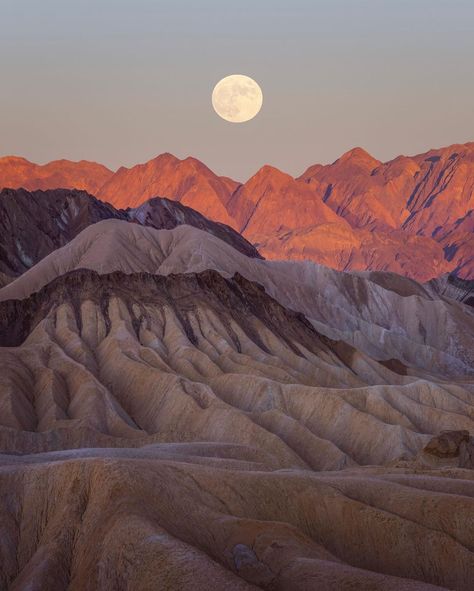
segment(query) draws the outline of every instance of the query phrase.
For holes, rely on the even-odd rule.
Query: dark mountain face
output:
[[[62,189],[29,191],[22,189],[5,189],[0,192],[0,272],[10,276],[18,276],[54,250],[66,244],[90,224],[106,219],[113,218],[126,219],[125,214],[118,211],[112,206],[96,199],[84,191]]]
[[[250,317],[255,318],[282,341],[297,355],[303,357],[294,343],[299,342],[316,355],[320,350],[333,351],[339,361],[343,355],[350,364],[352,347],[344,343],[332,340],[318,333],[303,314],[288,310],[267,294],[262,286],[246,279],[237,273],[231,279],[227,279],[214,270],[188,274],[174,274],[165,276],[142,273],[127,274],[117,272],[101,275],[92,270],[82,269],[60,276],[38,292],[23,300],[7,300],[0,303],[0,346],[19,346],[41,320],[64,303],[69,303],[74,310],[78,327],[82,328],[81,305],[86,300],[94,302],[104,314],[106,328],[108,332],[110,299],[119,298],[131,314],[133,328],[138,333],[140,328],[150,325],[146,306],[161,309],[167,306],[172,308],[190,342],[195,345],[197,341],[189,315],[201,307],[210,310],[227,326],[233,321],[240,326],[244,333],[266,351],[267,347],[250,321]],[[235,333],[233,337],[236,350],[243,349]]]
[[[446,275],[432,280],[426,285],[430,288],[437,294],[441,296],[445,296],[463,303],[472,307],[474,307],[474,280],[465,280],[452,274],[450,275]]]
[[[184,224],[192,226],[207,232],[226,242],[240,252],[252,258],[263,258],[259,253],[255,247],[231,227],[219,222],[213,222],[195,210],[185,206],[178,202],[165,198],[160,198],[156,197],[151,199],[135,209],[128,208],[125,212],[130,220],[135,221],[143,225],[149,226],[159,229],[172,229],[179,225]]]
[[[114,218],[150,226],[159,229],[170,229],[182,224],[187,224],[206,231],[229,243],[233,247],[248,256],[261,258],[257,250],[248,242],[230,227],[209,220],[194,210],[176,202],[165,199],[155,198],[136,209],[118,210],[111,205],[97,199],[84,191],[63,189],[28,191],[24,189],[3,189],[0,193],[0,281],[2,285],[8,283],[8,278],[18,276],[56,249],[66,244],[89,225],[107,219]]]

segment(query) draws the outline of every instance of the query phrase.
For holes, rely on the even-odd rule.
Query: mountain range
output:
[[[76,163],[60,160],[41,166],[16,157],[0,158],[0,187],[33,189],[70,188],[83,189],[118,209],[136,208],[152,197],[165,197],[192,208],[210,219],[231,226],[257,247],[262,256],[271,259],[311,260],[339,270],[392,271],[424,282],[448,273],[464,279],[474,279],[474,142],[430,151],[413,157],[401,156],[386,163],[380,162],[359,147],[349,151],[331,165],[312,165],[296,179],[270,166],[264,166],[244,184],[218,175],[194,158],[178,159],[170,154],[164,154],[146,163],[127,168],[121,167],[114,173],[101,165],[84,161]]]
[[[146,164],[113,173],[98,164],[58,162],[42,167],[13,157],[2,161],[0,207],[0,590],[143,591],[273,590],[278,591],[470,591],[474,575],[474,283],[472,279],[472,144],[382,164],[357,148],[329,166],[313,166],[297,179],[266,165],[244,185],[216,175],[195,159],[178,160],[167,153]]]

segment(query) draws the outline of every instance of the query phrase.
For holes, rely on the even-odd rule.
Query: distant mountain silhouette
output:
[[[63,159],[50,162],[44,165],[39,165],[20,157],[12,156],[0,157],[0,188],[24,188],[29,190],[59,188],[74,188],[87,191],[95,195],[106,181],[113,175],[112,171],[100,164],[87,161],[74,162]]]

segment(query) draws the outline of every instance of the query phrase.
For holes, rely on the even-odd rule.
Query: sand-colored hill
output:
[[[474,432],[473,382],[406,377],[400,364],[389,367],[340,342],[334,342],[319,334],[302,315],[286,310],[254,284],[238,276],[227,280],[211,270],[198,275],[109,274],[104,276],[85,270],[63,275],[28,299],[0,303],[0,366],[1,448],[9,453],[0,456],[2,543],[0,547],[1,586],[13,589],[85,590],[165,589],[400,590],[470,589],[474,568],[472,536],[474,473],[453,464],[437,469],[423,462],[420,452],[433,435],[446,428]]]
[[[362,275],[338,272],[309,262],[283,261],[265,261],[247,257],[208,233],[185,225],[169,230],[158,230],[118,220],[105,220],[87,228],[70,243],[54,252],[0,291],[0,299],[23,298],[61,275],[76,269],[87,268],[102,273],[121,271],[125,273],[142,272],[162,274],[199,272],[212,268],[229,277],[237,272],[248,279],[262,284],[270,295],[289,308],[304,314],[316,328],[331,338],[344,340],[377,359],[396,358],[406,365],[428,373],[459,374],[469,372],[474,365],[474,310],[425,288],[414,281],[395,275],[379,273]]]
[[[0,286],[9,282],[59,247],[65,245],[85,228],[101,220],[110,219],[118,219],[153,227],[170,229],[182,224],[191,225],[214,235],[248,256],[261,258],[258,251],[238,233],[230,227],[208,219],[198,212],[175,201],[157,197],[151,199],[134,209],[118,210],[108,203],[103,202],[84,191],[59,189],[28,191],[21,189],[3,189],[0,193],[0,274],[6,275],[4,281],[0,275]]]

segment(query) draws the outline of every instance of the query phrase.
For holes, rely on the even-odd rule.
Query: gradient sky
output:
[[[183,157],[193,154],[218,173],[245,180],[266,162],[297,175],[313,162],[329,163],[351,147],[362,146],[381,160],[474,139],[474,0],[12,0],[0,0],[0,155],[17,154],[40,163],[59,158],[96,160],[113,168],[143,162],[165,151]],[[215,115],[210,100],[213,87],[220,78],[232,73],[242,73],[257,79],[265,95],[262,111],[254,120],[243,124],[227,123]]]

